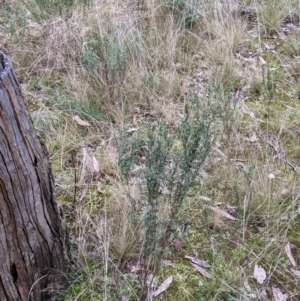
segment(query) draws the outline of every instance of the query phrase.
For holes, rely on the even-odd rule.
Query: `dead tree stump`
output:
[[[22,98],[19,85],[14,74],[11,61],[0,51],[0,301],[28,301],[53,300],[57,294],[56,288],[67,268],[67,247],[65,230],[54,196],[54,185],[51,168],[47,151],[36,135],[30,118]]]

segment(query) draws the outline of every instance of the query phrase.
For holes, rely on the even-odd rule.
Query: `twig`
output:
[[[27,301],[31,300],[30,299],[30,295],[33,289],[37,282],[41,280],[49,275],[49,271],[48,273],[35,281],[31,287],[28,295]]]

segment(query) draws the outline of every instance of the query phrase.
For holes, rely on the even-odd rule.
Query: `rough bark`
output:
[[[66,270],[66,249],[65,230],[54,196],[54,184],[47,151],[36,135],[21,94],[19,85],[15,77],[10,60],[0,51],[0,301],[28,301],[53,300],[56,294],[54,286],[60,282],[61,277]]]

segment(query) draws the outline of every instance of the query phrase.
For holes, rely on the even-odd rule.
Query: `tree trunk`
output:
[[[30,118],[22,99],[20,88],[13,71],[11,61],[0,51],[0,301],[25,301],[56,300],[57,292],[67,266],[67,255],[66,230],[61,218],[54,196],[54,184],[47,151],[36,135]]]

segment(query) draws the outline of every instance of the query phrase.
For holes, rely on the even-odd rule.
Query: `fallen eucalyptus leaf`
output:
[[[96,173],[97,172],[98,173],[100,171],[99,166],[99,164],[97,160],[93,154],[93,159],[92,157],[93,163],[93,167]]]
[[[260,56],[259,55],[259,59],[262,65],[266,65],[268,63]]]
[[[264,282],[266,278],[266,272],[261,266],[255,265],[253,277],[255,278],[258,283],[262,285]]]
[[[203,179],[208,179],[209,177],[208,173],[204,170],[202,170],[200,171],[200,175],[201,175]]]
[[[209,201],[211,201],[211,198],[204,196],[200,196],[200,198],[199,196],[200,200]]]
[[[100,192],[102,191],[102,186],[104,185],[100,182],[102,181],[97,181],[96,183],[97,191]]]
[[[268,176],[268,180],[269,179],[271,180],[275,178],[275,175],[272,173],[271,172]]]
[[[252,143],[253,143],[259,140],[257,137],[255,131],[252,136],[251,136],[249,141]]]
[[[204,269],[196,264],[192,263],[190,264],[201,274],[205,277],[208,278],[212,278],[211,274],[209,273]]]
[[[251,288],[247,280],[244,281],[244,286],[248,292],[251,292]]]
[[[219,153],[222,157],[226,158],[226,156],[224,152],[217,147],[213,147],[213,151],[214,150]]]
[[[78,115],[75,115],[71,118],[79,125],[88,127],[91,126],[90,123],[87,122],[81,119]]]
[[[222,216],[228,218],[226,219],[234,220],[232,221],[236,220],[236,218],[229,214],[227,212],[216,207],[210,207],[209,205],[208,209],[209,208],[215,212],[216,213]]]
[[[280,289],[273,286],[272,285],[272,289],[274,300],[277,301],[287,301],[288,298],[288,294],[283,294]]]
[[[172,283],[173,279],[172,275],[168,277],[158,288],[158,289],[152,292],[152,296],[155,297],[156,297],[162,293],[166,290],[167,290],[171,283]]]
[[[194,263],[201,267],[205,268],[209,268],[212,267],[203,260],[196,257],[189,256],[185,255],[185,258],[188,259],[189,259]]]
[[[295,260],[292,254],[291,249],[290,242],[288,242],[285,247],[285,251],[291,263],[294,267],[297,265]]]
[[[298,270],[291,269],[291,270],[297,277],[298,278],[300,279],[300,271]]]
[[[252,299],[257,299],[257,295],[252,293],[253,294],[251,294],[248,296]]]
[[[79,199],[79,202],[81,202],[84,198],[88,191],[88,185],[85,184],[82,190],[82,192]]]
[[[139,128],[136,128],[132,127],[134,128],[129,128],[126,132],[130,133],[138,131]]]

